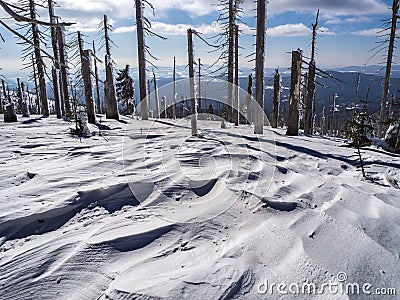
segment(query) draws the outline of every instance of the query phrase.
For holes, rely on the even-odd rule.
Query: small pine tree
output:
[[[355,111],[354,119],[350,123],[350,128],[348,132],[348,136],[352,139],[351,145],[358,147],[366,146],[371,144],[371,140],[374,135],[374,129],[372,119],[367,111],[368,105],[368,98],[370,87],[368,87],[367,95],[364,101],[360,100],[360,102],[364,104],[363,111]]]
[[[117,72],[116,85],[116,89],[118,101],[124,106],[124,110],[123,113],[126,114],[131,114],[133,111],[134,106],[135,106],[133,102],[132,102],[134,98],[134,82],[132,78],[129,74],[129,70],[130,66],[127,64],[125,68],[120,70]]]

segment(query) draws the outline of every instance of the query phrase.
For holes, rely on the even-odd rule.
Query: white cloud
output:
[[[281,0],[279,1],[271,1],[267,8],[271,14],[278,14],[287,11],[310,12],[315,12],[318,7],[322,13],[331,16],[374,15],[384,13],[388,13],[387,6],[380,0],[337,0],[333,1],[321,0],[299,0],[295,1],[289,0]]]
[[[354,16],[356,17],[341,18],[337,18],[329,19],[325,22],[326,24],[339,25],[345,23],[363,23],[370,22],[372,19],[370,17],[364,16]]]
[[[186,35],[187,33],[187,29],[191,28],[195,30],[200,33],[207,35],[212,35],[220,33],[222,31],[220,23],[216,22],[209,24],[192,25],[188,24],[170,24],[162,22],[157,22],[153,21],[152,24],[152,30],[158,34],[167,36],[171,36]],[[115,29],[113,33],[123,33],[136,31],[136,26],[132,25],[133,26],[122,26]],[[239,27],[241,31],[245,34],[254,34],[254,31],[248,26],[244,24],[240,24]]]
[[[191,28],[203,34],[215,34],[221,31],[220,26],[217,22],[210,24],[203,24],[195,26],[188,24],[170,24],[162,22],[152,22],[152,30],[158,34],[163,35],[169,36],[186,35],[187,33],[187,29]],[[132,32],[136,30],[136,26],[122,26],[124,27],[119,27],[114,30],[114,33],[121,33]]]
[[[275,26],[276,27],[267,28],[267,34],[268,36],[277,37],[286,36],[284,37],[305,36],[310,35],[311,31],[307,26],[302,23],[297,23],[299,24],[287,24]]]
[[[357,31],[351,32],[352,35],[356,35],[370,37],[377,37],[379,31],[380,32],[384,29],[380,28],[371,28],[373,29],[369,29]]]

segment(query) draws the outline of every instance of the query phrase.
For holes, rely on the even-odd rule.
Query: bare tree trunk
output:
[[[392,11],[391,33],[390,34],[388,53],[387,57],[386,70],[384,81],[383,95],[382,95],[380,115],[378,126],[378,137],[382,139],[383,133],[384,125],[386,114],[386,106],[389,89],[391,69],[395,41],[396,35],[396,29],[398,17],[399,5],[399,0],[393,0]]]
[[[92,124],[96,124],[95,117],[93,95],[91,76],[91,51],[89,50],[85,50],[83,51],[82,62],[82,76],[84,84],[84,88],[86,103],[86,107],[88,118],[88,122]]]
[[[356,79],[356,93],[354,101],[353,114],[353,122],[357,121],[356,120],[357,106],[358,99],[359,89],[361,74],[361,73],[359,72]]]
[[[4,122],[6,123],[17,122],[17,116],[15,111],[14,104],[12,103],[10,103],[6,105],[4,109]]]
[[[17,110],[20,114],[22,111],[22,100],[23,102],[22,96],[22,92],[20,78],[17,78],[17,89],[18,93],[17,91],[18,101],[18,108]]]
[[[321,122],[321,136],[324,136],[326,133],[326,123],[325,110],[325,106],[324,106],[322,111]]]
[[[93,40],[92,46],[93,46],[94,62],[95,81],[96,89],[96,101],[97,113],[100,114],[102,113],[101,103],[100,92],[99,82],[98,71],[97,61],[96,50],[94,41]]]
[[[176,119],[176,97],[177,99],[176,90],[176,58],[174,55],[174,59],[173,76],[173,103],[172,107],[173,113],[173,119]]]
[[[26,87],[24,83],[22,81],[20,85],[21,101],[21,108],[22,116],[25,117],[29,117],[29,109],[26,97],[25,96],[25,87]]]
[[[61,118],[61,110],[59,94],[59,88],[58,84],[57,71],[55,67],[53,65],[52,70],[52,77],[54,89],[55,108],[57,118]]]
[[[228,63],[227,67],[228,71],[227,77],[228,83],[228,94],[227,105],[228,103],[227,120],[228,122],[232,122],[233,108],[233,91],[234,63],[234,43],[235,17],[235,0],[229,0],[228,9]]]
[[[2,114],[4,110],[5,112],[5,108],[4,108],[7,103],[9,103],[9,98],[8,100],[5,84],[5,82],[2,78],[1,80],[2,84],[3,98],[0,102],[1,102],[0,104],[1,110],[1,112]]]
[[[389,119],[392,120],[393,120],[394,105],[395,103],[395,96],[393,93],[391,96],[391,100],[389,108]]]
[[[188,52],[189,74],[190,92],[191,114],[191,124],[192,136],[196,136],[198,135],[197,124],[197,109],[195,93],[194,80],[194,65],[193,48],[192,29],[188,29],[187,31],[188,41]]]
[[[143,120],[148,120],[148,107],[146,91],[146,69],[145,46],[144,36],[143,17],[143,9],[142,0],[135,0],[136,14],[137,39],[138,47],[138,54],[139,76],[140,95],[141,107],[141,115]]]
[[[301,51],[292,51],[291,79],[290,96],[289,113],[288,126],[287,130],[286,135],[293,136],[297,136],[299,129],[299,100],[300,96],[301,74],[301,69],[302,55]]]
[[[41,111],[44,116],[49,116],[49,110],[47,98],[46,84],[45,80],[44,71],[44,65],[40,50],[40,39],[38,26],[36,23],[32,23],[32,30],[33,42],[35,46],[34,52],[36,61],[37,69],[39,80],[40,95],[41,103]],[[34,0],[29,0],[30,16],[32,20],[36,20],[36,12]]]
[[[252,74],[249,74],[248,79],[248,86],[247,91],[246,104],[247,120],[250,125],[252,122],[252,91],[253,81]]]
[[[35,100],[37,109],[36,113],[39,114],[40,114],[40,101],[38,85],[37,79],[37,75],[36,71],[34,55],[32,55],[32,64],[34,76],[35,92],[36,99]]]
[[[153,69],[153,81],[154,85],[155,101],[155,107],[156,111],[155,118],[160,118],[160,113],[159,102],[157,86],[156,77]]]
[[[256,75],[255,73],[256,81],[255,85],[256,89],[256,103],[259,105],[255,105],[255,115],[254,132],[257,134],[263,134],[264,116],[264,70],[265,50],[266,12],[266,0],[257,0],[257,23],[256,46]]]
[[[240,116],[239,111],[239,27],[236,23],[235,26],[235,32],[234,30],[235,36],[235,66],[234,70],[235,76],[234,97],[234,107],[233,111],[234,113],[233,120],[236,126],[240,125],[239,124],[239,120]]]
[[[201,92],[201,58],[198,58],[198,92],[197,96],[198,102],[198,112],[202,113],[202,109]]]
[[[335,115],[336,99],[336,95],[334,92],[332,95],[332,106],[331,123],[331,134],[332,136],[336,136],[335,132],[336,128],[335,123]]]
[[[271,124],[272,128],[277,128],[278,126],[279,111],[280,97],[280,77],[279,70],[277,69],[275,70],[274,81],[274,86],[273,103],[273,107],[272,120]]]
[[[313,125],[312,121],[313,117],[313,106],[315,94],[315,70],[316,72],[315,56],[316,40],[318,24],[319,11],[318,9],[315,24],[312,24],[313,29],[312,36],[312,42],[311,59],[309,65],[308,77],[307,84],[306,107],[305,113],[304,128],[304,134],[312,134],[313,129]]]
[[[113,73],[113,69],[111,57],[111,52],[110,41],[108,31],[108,20],[106,15],[104,15],[104,28],[106,47],[105,67],[106,69],[106,79],[105,83],[106,87],[105,89],[107,93],[106,94],[104,99],[106,110],[106,118],[118,120],[119,118],[117,103],[114,82]]]
[[[148,104],[148,114],[151,110],[152,112],[151,101],[151,92],[150,79],[147,79],[147,95],[146,100]],[[153,113],[153,118],[154,116],[154,111]]]
[[[59,89],[58,80],[58,71],[60,68],[58,61],[59,61],[59,54],[58,47],[57,32],[55,27],[51,27],[51,40],[53,52],[54,60],[54,71],[52,67],[52,77],[54,94],[55,106],[56,114],[58,118],[61,118],[61,106]],[[54,4],[53,0],[48,0],[48,6],[49,10],[50,22],[52,24],[56,24],[56,19],[54,9]]]
[[[66,42],[65,41],[65,29],[62,27],[57,27],[57,31],[58,45],[60,60],[61,65],[60,67],[61,69],[60,76],[62,84],[60,84],[60,90],[62,93],[63,102],[62,106],[64,106],[66,115],[71,115],[71,108],[69,96],[69,91],[68,87],[69,85],[68,81],[67,58],[67,53],[65,47]]]

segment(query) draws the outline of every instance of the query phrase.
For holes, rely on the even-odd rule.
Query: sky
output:
[[[290,63],[290,51],[301,48],[305,57],[310,57],[311,35],[311,24],[315,22],[316,11],[320,9],[316,62],[319,67],[324,68],[384,63],[384,51],[371,59],[374,52],[372,50],[382,38],[377,36],[379,31],[386,27],[384,20],[391,18],[391,0],[270,0],[267,9],[266,67],[288,67]],[[187,44],[186,30],[190,27],[195,29],[206,38],[221,32],[220,24],[216,22],[219,16],[218,0],[150,0],[154,7],[154,12],[146,5],[145,15],[152,23],[152,30],[158,34],[165,36],[168,40],[162,40],[155,37],[148,37],[147,42],[152,52],[159,60],[153,61],[156,65],[173,67],[173,56],[177,56],[177,65],[187,65]],[[72,38],[79,29],[85,34],[85,47],[90,49],[93,39],[99,46],[99,26],[104,14],[107,14],[113,29],[111,36],[115,44],[111,52],[117,68],[123,68],[127,63],[134,67],[137,66],[137,59],[134,0],[57,0],[56,14],[64,21],[77,22],[68,29]],[[255,63],[247,56],[254,53],[254,30],[256,19],[255,5],[253,0],[244,0],[242,7],[243,11],[241,19],[245,23],[240,25],[242,33],[240,37],[240,66],[252,67]],[[6,42],[0,42],[0,64],[3,74],[11,73],[21,77],[27,71],[22,71],[21,54],[22,47],[16,44],[16,39],[0,24],[0,31]],[[209,53],[212,49],[196,37],[194,43],[196,58],[201,58],[203,63],[212,64],[220,53]],[[42,20],[47,20],[48,16],[45,9],[38,9]],[[15,28],[15,21],[8,19],[3,19],[6,23]],[[0,7],[0,17],[8,17]],[[104,50],[99,50],[99,56],[103,58]],[[395,57],[395,63],[400,60]]]

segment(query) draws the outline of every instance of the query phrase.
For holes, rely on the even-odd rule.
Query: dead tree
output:
[[[61,118],[61,109],[59,93],[58,79],[57,72],[56,68],[53,65],[52,70],[52,76],[54,91],[55,109],[55,110],[57,117],[57,118]]]
[[[28,104],[26,100],[27,100],[25,96],[25,85],[22,81],[20,84],[18,77],[19,91],[19,93],[21,101],[20,104],[20,108],[22,115],[22,117],[29,117],[29,109]]]
[[[2,82],[2,99],[0,99],[0,113],[3,113],[3,108],[8,101],[7,100],[7,94],[6,92],[5,83],[3,79],[1,80]]]
[[[337,94],[333,93],[332,96],[332,105],[331,122],[331,136],[336,136],[335,116],[336,102]]]
[[[235,49],[234,54],[235,52],[235,58],[234,75],[235,81],[234,90],[233,113],[233,120],[236,126],[240,125],[239,124],[239,120],[240,116],[239,111],[239,26],[235,23],[234,30],[235,41],[234,43]]]
[[[202,113],[202,109],[201,92],[201,66],[202,66],[201,62],[201,58],[198,58],[198,112]]]
[[[94,70],[96,90],[96,103],[97,113],[100,114],[102,113],[101,101],[100,94],[99,80],[98,71],[97,61],[96,50],[94,40],[92,44],[93,49],[94,63]]]
[[[194,80],[194,65],[193,44],[193,32],[191,28],[190,27],[187,31],[188,43],[188,53],[189,75],[190,92],[191,114],[191,128],[192,136],[196,136],[198,135],[197,124],[197,109],[195,93]]]
[[[33,42],[35,47],[34,51],[35,55],[35,61],[37,68],[39,84],[40,93],[41,107],[41,111],[44,116],[49,116],[49,110],[47,96],[45,77],[44,70],[44,64],[40,49],[40,42],[39,29],[37,23],[32,22],[31,27],[32,25],[32,30]],[[34,0],[29,0],[30,16],[31,20],[36,20],[36,10]]]
[[[272,128],[277,128],[278,126],[279,111],[280,97],[280,76],[278,68],[275,70],[274,81],[274,85],[273,104],[272,120],[271,124]]]
[[[41,109],[38,85],[37,78],[36,67],[34,61],[34,56],[32,53],[31,59],[32,59],[33,77],[34,82],[35,86],[35,94],[36,98],[35,101],[37,110],[36,111],[37,114],[40,114],[40,107]]]
[[[111,40],[109,36],[109,32],[111,29],[108,23],[107,15],[104,15],[103,27],[106,52],[105,59],[106,79],[104,84],[105,86],[105,95],[104,99],[106,112],[106,118],[118,120],[119,118],[118,109],[115,90],[114,82],[113,69],[113,63],[111,57]]]
[[[84,84],[84,88],[86,104],[86,109],[89,123],[94,124],[96,123],[95,116],[94,106],[93,95],[93,91],[91,77],[91,50],[85,50],[83,51],[82,60],[82,76]]]
[[[173,119],[176,119],[176,97],[177,99],[176,90],[176,58],[174,55],[173,77],[173,100],[172,109]]]
[[[326,123],[325,110],[325,106],[324,106],[322,111],[321,122],[321,136],[324,136],[326,133]]]
[[[61,105],[59,89],[59,84],[58,86],[59,78],[59,72],[60,68],[59,63],[59,55],[58,46],[57,31],[55,27],[51,27],[51,42],[53,51],[54,63],[54,68],[52,68],[52,77],[54,94],[55,106],[56,113],[58,118],[62,117],[61,116]],[[50,21],[51,24],[56,24],[56,19],[54,9],[54,0],[48,0],[48,5]]]
[[[160,118],[160,111],[159,102],[157,86],[156,76],[154,70],[154,68],[152,72],[153,74],[153,82],[154,86],[155,100],[155,118]]]
[[[286,135],[293,136],[297,136],[299,131],[299,102],[300,94],[301,76],[301,72],[302,54],[301,50],[292,51],[291,76],[290,96],[289,109],[288,126],[287,130]]]
[[[95,125],[95,118],[94,107],[93,96],[91,76],[91,50],[83,50],[83,40],[81,36],[81,32],[78,30],[78,42],[80,55],[81,65],[81,72],[84,88],[87,116],[88,114],[88,122]]]
[[[145,50],[144,29],[143,18],[144,20],[143,7],[142,0],[135,0],[136,14],[137,39],[138,49],[138,59],[139,75],[139,79],[141,111],[141,115],[143,120],[148,120],[148,107],[146,91],[146,61]]]
[[[69,116],[72,113],[71,108],[69,92],[69,79],[68,81],[69,76],[67,67],[68,59],[66,48],[65,33],[65,27],[57,27],[57,34],[58,44],[60,63],[60,89],[62,96],[63,101],[62,106],[65,110],[65,115]]]
[[[247,117],[247,121],[250,125],[252,122],[252,93],[253,81],[252,74],[249,74],[248,79],[248,85],[246,99],[246,107]]]
[[[307,84],[306,107],[305,111],[304,130],[304,134],[312,134],[313,129],[313,125],[312,121],[313,117],[313,105],[315,94],[315,75],[316,71],[315,56],[316,40],[318,25],[318,21],[319,11],[318,9],[315,24],[312,24],[313,31],[312,32],[312,42],[311,59],[309,65],[308,77]]]
[[[397,24],[399,17],[398,13],[400,0],[393,0],[392,9],[392,13],[390,33],[389,43],[388,50],[386,66],[386,71],[384,80],[383,93],[381,103],[380,115],[379,119],[378,128],[378,137],[381,138],[383,134],[384,125],[385,125],[387,99],[389,92],[390,78],[393,54],[395,43]]]
[[[256,54],[256,66],[255,77],[256,99],[255,112],[255,117],[254,130],[255,134],[263,134],[264,118],[264,73],[265,47],[266,15],[266,0],[257,0],[257,13]]]
[[[361,75],[360,71],[357,75],[356,82],[356,92],[354,101],[353,114],[353,121],[354,123],[357,113],[357,104],[358,100],[359,88]]]

